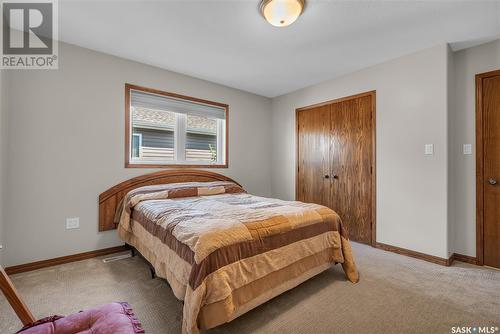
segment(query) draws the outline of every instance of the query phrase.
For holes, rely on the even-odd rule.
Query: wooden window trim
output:
[[[229,105],[217,102],[197,98],[144,87],[126,83],[125,86],[125,168],[229,168]],[[136,90],[148,93],[181,99],[190,101],[224,108],[226,117],[225,122],[225,164],[141,164],[130,162],[130,132],[131,128],[130,119],[130,90]]]

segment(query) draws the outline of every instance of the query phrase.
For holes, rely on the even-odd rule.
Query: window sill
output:
[[[125,168],[228,168],[228,163],[224,164],[160,164],[138,163],[134,163],[126,162],[125,164]]]

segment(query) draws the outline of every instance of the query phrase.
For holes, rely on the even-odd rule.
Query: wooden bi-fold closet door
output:
[[[375,109],[375,92],[370,92],[325,103],[315,106],[297,109],[297,163],[296,196],[297,200],[325,205],[336,211],[349,231],[349,236],[352,240],[372,245],[375,241],[375,177],[374,173]]]
[[[298,176],[298,180],[302,180],[297,185],[297,199],[304,202],[316,203],[326,206],[330,206],[331,184],[328,179],[330,160],[329,156],[330,152],[330,134],[331,130],[330,115],[330,106],[328,105],[309,109],[305,112],[297,112],[298,138]]]

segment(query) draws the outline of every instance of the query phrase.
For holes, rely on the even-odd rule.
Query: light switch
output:
[[[433,144],[425,144],[425,153],[423,154],[428,155],[433,155],[434,151],[434,149]]]
[[[471,155],[472,153],[472,145],[470,144],[464,144],[463,147],[463,154],[466,155]]]
[[[67,218],[66,221],[66,229],[78,229],[79,227],[79,218],[77,217],[73,218]]]

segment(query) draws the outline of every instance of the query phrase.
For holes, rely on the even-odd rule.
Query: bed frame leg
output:
[[[156,277],[156,273],[154,268],[152,267],[150,267],[151,277],[153,279],[157,278]]]
[[[146,260],[147,263],[149,267],[151,275],[152,280],[153,279],[157,278],[156,272],[153,266]],[[131,253],[131,256],[134,257],[138,254],[140,255],[142,254],[138,253],[136,249],[132,246],[128,244],[125,244],[128,249],[130,249]]]
[[[133,257],[137,256],[136,255],[136,249],[132,246],[126,243],[125,242],[125,247],[130,250],[132,258]]]

